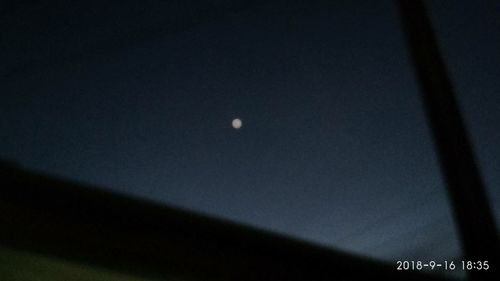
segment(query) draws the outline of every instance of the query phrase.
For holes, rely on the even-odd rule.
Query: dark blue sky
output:
[[[399,258],[423,260],[458,257],[460,251],[447,199],[420,101],[413,71],[402,35],[396,7],[392,1],[272,1],[268,2],[220,1],[210,5],[196,1],[174,4],[151,0],[134,3],[112,1],[104,6],[97,1],[71,6],[59,1],[50,1],[45,5],[29,2],[5,7],[1,28],[6,31],[0,46],[0,80],[0,157],[17,161],[27,167],[172,205],[234,220],[345,250],[391,261]],[[474,143],[498,222],[500,217],[500,135],[497,124],[500,120],[499,22],[500,4],[494,1],[474,2],[440,1],[429,5]],[[231,120],[237,117],[243,119],[243,129],[233,130]]]

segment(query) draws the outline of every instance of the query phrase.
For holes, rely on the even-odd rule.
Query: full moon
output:
[[[232,120],[232,127],[235,129],[240,129],[242,127],[242,123],[241,119],[235,118],[237,119]]]

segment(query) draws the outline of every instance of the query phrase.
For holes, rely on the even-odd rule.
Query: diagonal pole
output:
[[[454,212],[464,253],[463,260],[475,262],[480,261],[489,261],[490,267],[487,271],[474,269],[469,272],[472,280],[485,280],[494,275],[492,271],[497,271],[499,247],[498,246],[498,235],[492,213],[489,206],[483,182],[476,164],[472,147],[468,137],[454,92],[453,86],[446,70],[431,23],[424,4],[422,0],[400,0],[398,3],[411,56],[413,60],[429,125],[432,132],[440,164]]]

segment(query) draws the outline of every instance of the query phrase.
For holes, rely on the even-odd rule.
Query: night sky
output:
[[[24,1],[1,6],[0,73],[0,158],[16,161],[25,167],[143,198],[236,221],[363,255],[393,261],[397,259],[448,259],[460,256],[461,252],[450,209],[402,32],[396,6],[393,1],[213,1],[107,1],[83,1],[79,4],[53,0],[40,2]],[[496,216],[500,223],[500,51],[500,1],[435,1],[428,5],[452,76]],[[235,130],[230,124],[235,117],[243,121],[242,128]]]

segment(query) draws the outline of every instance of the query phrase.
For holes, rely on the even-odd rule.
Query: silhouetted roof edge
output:
[[[389,264],[333,250],[295,239],[191,212],[184,211],[134,198],[116,194],[97,188],[59,179],[23,169],[11,163],[0,163],[0,224],[4,228],[0,232],[0,244],[10,247],[27,250],[147,277],[182,276],[188,280],[330,280],[337,278],[353,279],[412,280],[450,280],[443,277],[413,272],[396,271],[396,264]]]

